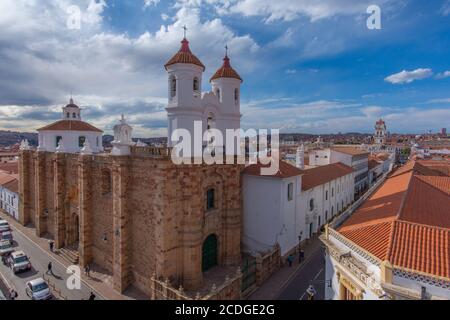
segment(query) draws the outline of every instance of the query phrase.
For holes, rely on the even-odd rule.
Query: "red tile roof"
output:
[[[203,64],[191,51],[189,47],[189,42],[185,37],[181,42],[181,48],[165,65],[166,70],[168,66],[179,63],[189,64],[193,64],[202,67],[204,71],[205,70],[205,66]]]
[[[221,78],[232,78],[240,80],[242,83],[242,79],[236,71],[231,67],[230,63],[230,59],[226,56],[225,56],[223,64],[215,73],[211,78],[210,81]]]
[[[302,190],[308,190],[318,186],[334,180],[338,178],[352,173],[353,169],[341,163],[336,163],[305,170],[302,179]]]
[[[12,162],[0,163],[0,171],[5,171],[3,172],[17,174],[18,172],[18,162],[16,161],[14,162]]]
[[[0,172],[0,186],[4,187],[13,192],[17,193],[18,191],[18,180],[17,176],[4,173]]]
[[[369,170],[373,169],[381,165],[381,163],[373,159],[370,159],[368,163],[368,166]]]
[[[446,278],[450,278],[450,177],[446,177],[415,162],[410,162],[392,174],[383,184],[337,231],[365,250],[382,260],[388,260],[396,267]]]
[[[103,132],[103,131],[97,128],[86,122],[81,121],[77,120],[61,120],[39,129],[36,131],[86,131],[99,132]]]
[[[364,150],[358,149],[359,148],[347,147],[333,147],[332,150],[343,153],[351,155],[365,155],[365,154],[369,155],[370,153]]]
[[[282,179],[296,176],[301,175],[305,172],[292,165],[284,161],[279,161],[279,169],[275,175],[270,176],[266,176],[267,177],[282,178]],[[270,167],[270,163],[269,165],[264,165],[260,163],[256,164],[253,164],[248,166],[243,170],[243,174],[251,175],[256,176],[265,176],[261,174],[261,169]]]

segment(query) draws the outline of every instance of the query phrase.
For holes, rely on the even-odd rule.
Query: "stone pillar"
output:
[[[393,279],[393,268],[391,264],[388,260],[386,260],[381,263],[380,268],[381,273],[381,277],[380,277],[382,282],[385,283],[391,284]]]
[[[61,248],[65,246],[65,228],[66,230],[65,221],[65,159],[65,155],[62,153],[55,153],[54,158],[54,195],[55,199],[54,204],[55,222],[54,220],[55,228],[55,246],[57,249]]]
[[[120,292],[124,292],[131,282],[130,252],[131,248],[130,243],[130,217],[128,213],[126,200],[127,184],[129,178],[128,157],[115,157],[114,160],[112,177],[113,185],[113,235],[110,236],[113,238],[113,279],[114,289]]]
[[[223,265],[227,266],[231,266],[238,265],[241,261],[241,208],[237,209],[230,209],[225,211],[224,220],[224,234],[222,246],[223,258]]]
[[[47,231],[47,221],[48,211],[44,212],[49,209],[46,206],[46,180],[45,176],[46,166],[46,157],[45,153],[41,152],[37,152],[35,159],[35,187],[36,191],[35,198],[35,221],[36,235],[41,238]]]
[[[202,237],[202,224],[192,224],[190,225],[185,225],[183,229],[182,238],[180,239],[182,244],[183,264],[182,270],[183,274],[183,287],[188,290],[194,291],[199,289],[203,283],[202,260],[202,244],[203,246]]]
[[[27,225],[30,221],[30,170],[29,168],[30,164],[30,160],[32,152],[27,150],[21,150],[19,156],[19,195],[20,199],[19,204],[19,222],[23,225]]]
[[[93,244],[92,233],[92,228],[93,224],[92,217],[92,200],[91,196],[92,192],[91,166],[92,156],[88,155],[80,155],[79,160],[78,186],[79,190],[79,215],[80,219],[79,224],[80,231],[79,236],[79,243],[80,265],[83,267],[92,262],[93,258],[92,248]]]

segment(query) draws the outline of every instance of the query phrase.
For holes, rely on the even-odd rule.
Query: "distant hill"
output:
[[[17,143],[20,143],[22,140],[27,139],[31,145],[36,146],[38,145],[38,134],[36,133],[15,132],[11,131],[6,131],[0,130],[0,146],[4,147],[11,146]]]

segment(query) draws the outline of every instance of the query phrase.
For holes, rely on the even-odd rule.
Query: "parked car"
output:
[[[41,278],[38,278],[27,282],[26,287],[26,294],[33,300],[47,300],[52,298],[52,295],[49,287],[45,280]]]
[[[5,220],[0,219],[0,233],[7,231],[10,231],[10,227],[9,223]]]
[[[12,246],[14,243],[13,236],[11,231],[6,231],[1,234],[0,241],[9,241]]]
[[[10,241],[8,240],[1,240],[0,243],[0,256],[6,256],[13,252],[14,250],[11,245]]]
[[[15,274],[16,274],[23,271],[27,271],[31,269],[31,263],[28,258],[23,251],[16,251],[10,254],[9,262],[10,266],[14,273]]]

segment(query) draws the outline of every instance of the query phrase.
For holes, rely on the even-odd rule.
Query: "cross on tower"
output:
[[[228,50],[228,46],[226,45],[225,47],[226,51],[226,55],[227,57]]]
[[[186,39],[187,28],[185,24],[183,27],[184,31],[184,38]]]

